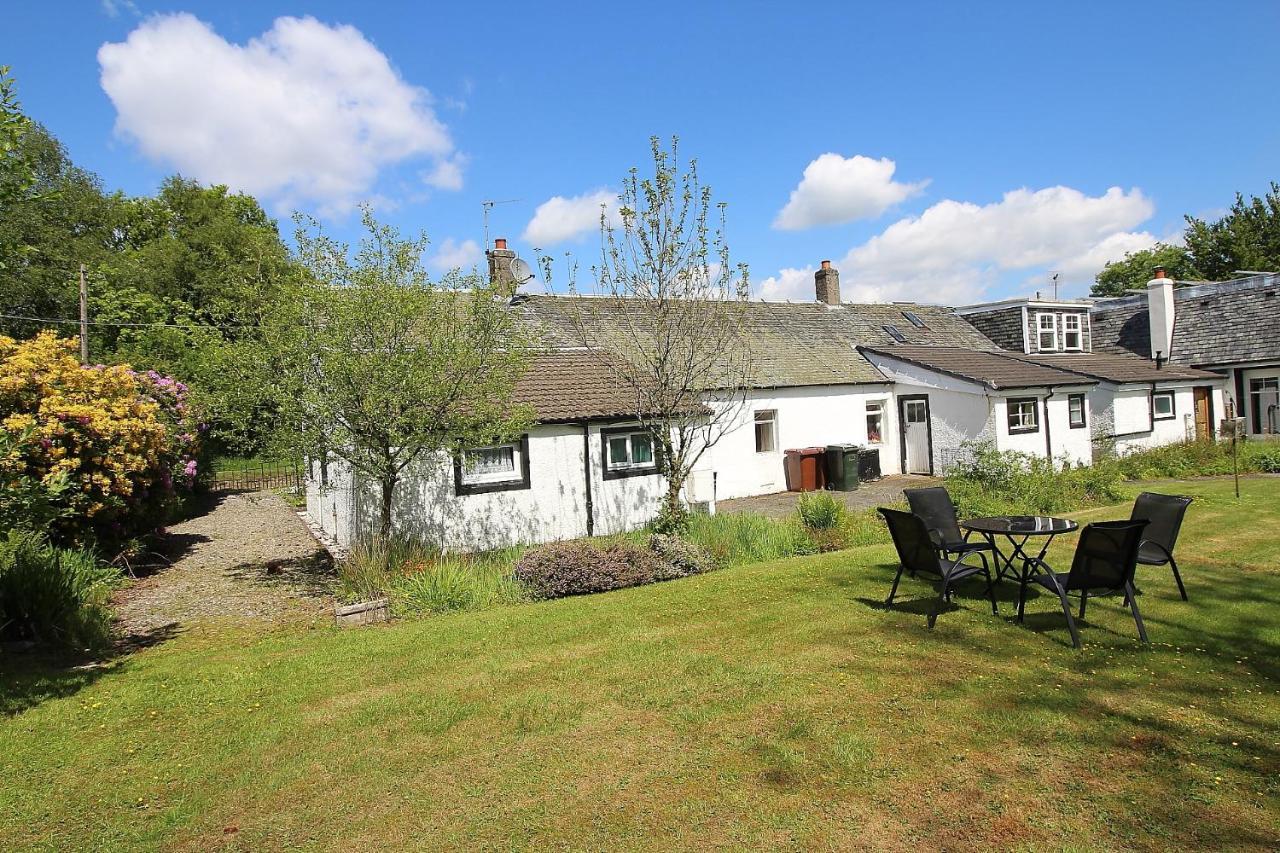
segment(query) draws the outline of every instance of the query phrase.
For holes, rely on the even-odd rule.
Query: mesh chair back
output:
[[[942,570],[936,548],[922,519],[910,513],[880,507],[879,512],[885,519],[902,565],[910,571],[942,575]]]
[[[955,507],[947,490],[943,487],[910,488],[904,490],[912,513],[924,521],[927,528],[937,532],[941,542],[952,543],[963,541],[963,535],[959,527]]]
[[[1132,582],[1135,573],[1138,551],[1146,524],[1144,520],[1095,522],[1084,527],[1079,539],[1066,585],[1067,590],[1093,590],[1123,591],[1126,584]]]
[[[1131,516],[1133,520],[1147,520],[1149,523],[1143,535],[1143,539],[1159,544],[1168,552],[1172,554],[1183,519],[1193,498],[1145,492],[1140,494],[1136,500]]]

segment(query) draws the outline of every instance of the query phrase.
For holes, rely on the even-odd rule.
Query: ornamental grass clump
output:
[[[200,482],[201,431],[188,407],[186,386],[153,371],[140,374],[124,365],[81,366],[75,356],[76,342],[45,332],[26,342],[0,336],[0,494],[0,527],[45,530],[57,545],[97,544],[105,550],[160,528]]]
[[[84,549],[64,549],[53,546],[44,534],[28,531],[0,532],[0,640],[29,641],[48,646],[85,651],[104,647],[110,639],[110,615],[108,597],[120,578],[120,571],[100,562],[92,551]]]

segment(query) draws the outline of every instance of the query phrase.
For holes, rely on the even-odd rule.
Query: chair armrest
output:
[[[1172,559],[1172,552],[1162,544],[1162,543],[1147,539],[1142,539],[1139,543],[1139,549],[1144,545],[1150,545],[1160,549],[1160,550],[1168,561]]]

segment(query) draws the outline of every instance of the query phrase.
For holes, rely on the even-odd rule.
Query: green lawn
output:
[[[1273,847],[1280,839],[1280,480],[1251,479],[1237,504],[1227,480],[1172,484],[1168,490],[1197,494],[1178,549],[1192,602],[1181,603],[1167,570],[1143,569],[1140,601],[1153,644],[1144,648],[1119,600],[1091,601],[1082,651],[1073,651],[1058,605],[1042,596],[1029,604],[1026,627],[1013,625],[1012,587],[1004,584],[1000,618],[992,618],[976,586],[964,590],[931,634],[924,629],[925,582],[904,580],[900,610],[881,608],[891,577],[891,548],[881,546],[736,568],[659,586],[350,631],[291,629],[265,635],[232,626],[197,628],[99,671],[3,673],[7,716],[0,717],[0,831],[6,849],[547,848],[927,847],[1219,849]],[[1081,513],[1082,519],[1127,515],[1127,506]],[[1065,562],[1075,538],[1065,536],[1055,558]]]

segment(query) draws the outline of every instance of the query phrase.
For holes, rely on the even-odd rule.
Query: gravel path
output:
[[[829,493],[844,501],[851,510],[858,510],[897,503],[904,500],[903,489],[937,485],[941,483],[940,479],[919,475],[890,475],[877,481],[860,483],[859,488],[853,491],[845,492],[834,491]],[[717,513],[751,512],[777,518],[783,518],[795,513],[799,492],[781,492],[773,494],[730,500],[717,501]]]
[[[326,554],[311,536],[301,518],[278,496],[269,492],[217,494],[211,498],[208,512],[170,527],[162,547],[171,563],[129,584],[113,598],[118,631],[124,642],[143,644],[183,629],[192,623],[212,618],[273,623],[331,618],[333,573]]]

